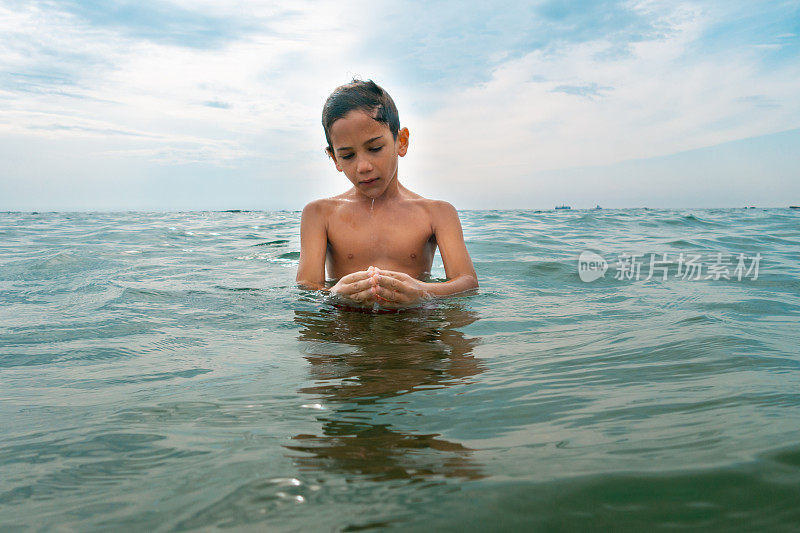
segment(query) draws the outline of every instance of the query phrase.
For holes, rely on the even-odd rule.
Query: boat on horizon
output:
[[[571,206],[566,205],[564,204],[565,205],[555,206],[555,210],[571,210]]]

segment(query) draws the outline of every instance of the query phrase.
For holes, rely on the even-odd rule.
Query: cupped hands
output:
[[[431,296],[425,290],[424,283],[405,273],[381,269],[371,266],[366,270],[355,272],[342,277],[329,291],[344,299],[362,305],[373,305],[377,303],[383,307],[404,307],[418,302]]]

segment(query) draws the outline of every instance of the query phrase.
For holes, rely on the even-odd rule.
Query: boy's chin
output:
[[[357,189],[360,193],[368,198],[372,199],[376,199],[383,195],[385,191],[384,189],[378,190],[373,189],[365,190],[358,188]]]
[[[356,182],[352,182],[355,189],[361,194],[369,198],[377,198],[381,196],[385,193],[387,186],[382,179],[378,179],[376,182],[372,182],[368,184],[363,184]]]

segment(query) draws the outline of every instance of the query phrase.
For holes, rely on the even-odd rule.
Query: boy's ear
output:
[[[408,149],[409,139],[409,132],[408,128],[401,128],[398,133],[398,144],[399,142],[398,151],[398,155],[402,157],[406,155]]]
[[[326,153],[331,159],[334,163],[336,168],[339,172],[343,171],[336,158],[332,150],[329,147],[325,149]]]

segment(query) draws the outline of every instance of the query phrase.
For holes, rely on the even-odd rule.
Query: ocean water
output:
[[[428,530],[516,530],[655,529],[791,531],[800,528],[800,211],[787,209],[555,211],[462,211],[465,237],[482,285],[478,293],[437,301],[393,315],[340,311],[318,294],[299,290],[293,283],[299,251],[299,212],[93,213],[2,213],[0,226],[0,529],[78,531],[231,529],[284,531]],[[445,275],[438,257],[432,276]]]

